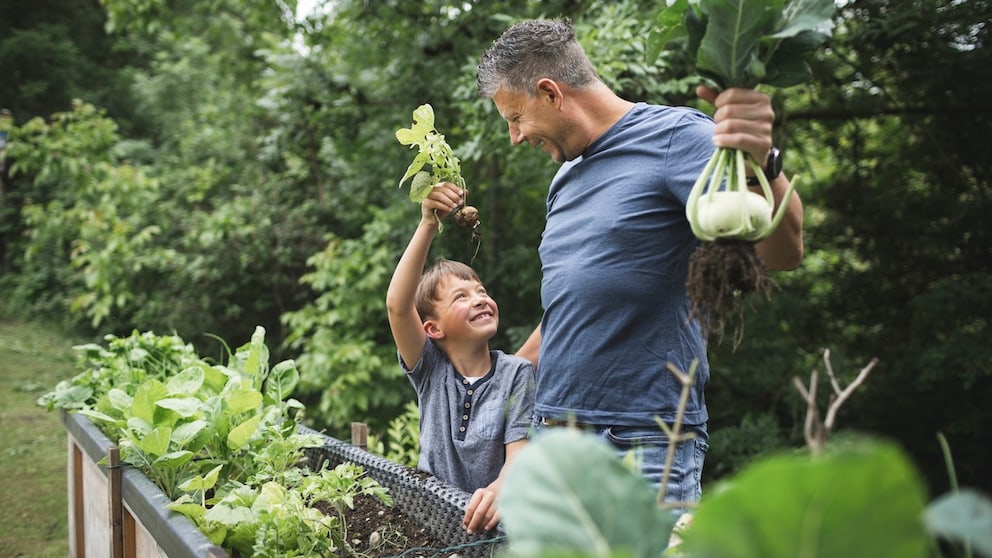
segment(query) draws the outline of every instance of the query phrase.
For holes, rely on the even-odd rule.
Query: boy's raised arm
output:
[[[437,230],[437,218],[444,218],[462,202],[462,190],[450,182],[442,182],[435,186],[428,197],[422,203],[421,219],[394,272],[387,291],[386,302],[389,323],[400,357],[408,368],[414,366],[421,356],[426,336],[422,322],[416,311],[415,302],[416,291],[428,257],[430,247]]]

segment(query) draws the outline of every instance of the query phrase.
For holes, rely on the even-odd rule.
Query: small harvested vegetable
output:
[[[423,104],[413,111],[413,123],[410,128],[401,128],[394,133],[399,143],[412,147],[417,146],[419,151],[400,180],[399,187],[412,178],[410,186],[410,200],[419,204],[427,197],[434,186],[443,181],[451,182],[461,187],[467,196],[466,184],[460,170],[460,162],[446,141],[444,136],[435,129],[435,115],[431,104]],[[473,240],[478,243],[480,236],[480,222],[478,209],[463,204],[453,212],[456,223],[463,227],[471,229]],[[437,219],[439,234],[443,229],[441,220]],[[429,165],[430,171],[423,169]]]
[[[649,50],[655,57],[666,44],[675,43],[688,52],[697,72],[710,86],[720,90],[731,88],[755,88],[760,85],[787,87],[807,81],[812,75],[805,58],[829,37],[835,0],[676,0],[658,13],[658,26],[649,40]],[[744,296],[755,292],[766,294],[770,284],[763,264],[756,254],[754,244],[770,235],[782,220],[798,178],[793,178],[777,212],[773,195],[761,165],[748,154],[735,149],[718,147],[691,190],[686,209],[686,215],[694,235],[702,242],[691,257],[687,287],[692,304],[692,311],[709,333],[721,334],[727,313],[741,313]],[[760,195],[748,189],[746,174],[750,170],[762,187]]]

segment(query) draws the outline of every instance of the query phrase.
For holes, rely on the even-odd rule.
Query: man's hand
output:
[[[716,124],[713,140],[717,146],[740,149],[748,153],[758,162],[763,165],[772,146],[772,129],[775,117],[769,96],[756,90],[743,88],[729,88],[719,93],[714,89],[700,85],[696,90],[697,95],[704,100],[713,104],[716,110],[713,117]]]

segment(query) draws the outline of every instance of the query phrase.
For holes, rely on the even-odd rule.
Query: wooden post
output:
[[[70,553],[70,558],[86,558],[85,507],[84,483],[83,478],[83,458],[82,451],[70,435],[68,443],[71,449],[71,459],[70,476],[71,490],[72,534],[73,538],[71,542]]]
[[[111,526],[111,558],[123,558],[124,554],[123,519],[123,510],[121,490],[122,478],[120,464],[119,447],[112,446],[108,450],[108,485]]]
[[[363,449],[367,449],[367,439],[368,431],[367,424],[359,422],[351,422],[351,429],[352,445]]]

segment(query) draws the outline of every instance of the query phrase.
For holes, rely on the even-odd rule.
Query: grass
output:
[[[49,412],[35,405],[36,399],[59,381],[75,375],[75,355],[71,347],[75,343],[60,332],[40,325],[11,321],[0,318],[0,476],[3,486],[0,498],[0,557],[64,557],[68,555],[66,475],[66,434],[57,412]]]

